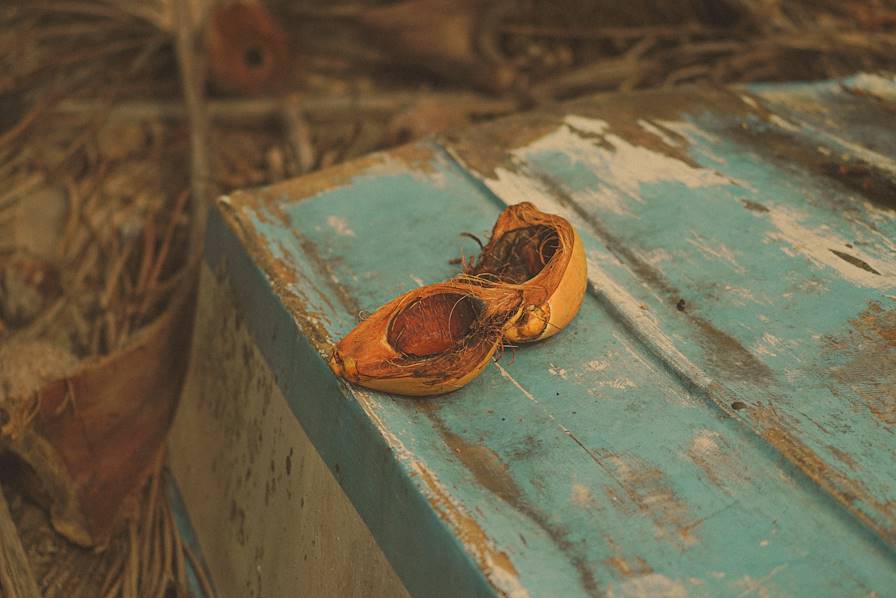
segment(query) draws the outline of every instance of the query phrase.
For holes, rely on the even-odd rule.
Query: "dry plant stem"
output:
[[[157,515],[153,520],[153,525],[151,530],[149,530],[152,536],[150,562],[146,579],[147,583],[146,587],[142,588],[142,595],[147,596],[155,596],[159,588],[164,586],[167,575],[165,572],[165,563],[161,560],[164,556],[162,545],[163,543],[163,535],[166,528],[162,516],[162,508],[160,504],[156,504],[156,510]]]
[[[189,546],[185,546],[184,548],[186,555],[197,578],[203,594],[206,598],[215,598],[216,595],[211,584],[208,579],[204,568]]]
[[[100,303],[104,308],[108,308],[111,303],[116,290],[125,265],[133,249],[133,243],[128,243],[113,264],[106,281],[106,286],[100,299]]]
[[[135,518],[131,518],[129,522],[129,557],[125,575],[124,592],[125,598],[138,598],[139,564],[139,554],[137,537],[138,533],[137,526],[137,522]]]
[[[144,241],[142,255],[142,259],[137,278],[137,293],[140,294],[146,289],[151,270],[154,257],[156,241],[155,224],[153,218],[148,218],[144,226],[143,237]]]
[[[2,489],[0,487],[0,588],[4,597],[11,598],[39,598],[41,594],[14,522],[9,511]]]
[[[149,492],[144,519],[141,526],[143,539],[140,555],[140,560],[142,564],[141,573],[141,580],[146,580],[150,563],[150,555],[149,553],[153,537],[152,531],[154,526],[154,519],[156,510],[161,473],[162,457],[163,451],[160,450],[155,462],[151,479]]]
[[[477,115],[488,116],[511,113],[519,108],[519,101],[509,98],[501,99],[470,93],[394,92],[390,93],[377,93],[355,97],[343,95],[309,95],[302,98],[302,110],[311,120],[341,120],[358,115],[368,116],[398,112],[425,99]],[[282,113],[282,101],[274,98],[249,99],[217,100],[206,102],[207,115],[211,120],[236,123],[253,123],[276,120]],[[181,120],[188,116],[182,104],[168,101],[142,101],[132,100],[121,102],[110,108],[108,114],[109,120]],[[94,102],[80,100],[65,100],[53,107],[53,114],[81,114],[97,110]]]
[[[4,208],[14,203],[34,188],[46,181],[43,173],[34,173],[18,183],[0,196],[0,209]]]
[[[293,174],[298,175],[304,174],[313,168],[315,161],[315,154],[308,124],[304,117],[300,98],[294,94],[287,97],[283,104],[282,117],[287,130],[287,137],[293,154],[295,166]]]
[[[209,136],[208,116],[204,104],[205,73],[195,53],[195,41],[198,24],[193,23],[192,8],[188,0],[175,0],[176,48],[182,86],[191,130],[191,188],[193,200],[192,226],[193,230],[189,246],[189,256],[193,259],[200,255],[204,235],[207,212],[207,204],[213,193],[208,183],[210,179],[210,164],[207,151]]]
[[[725,29],[705,27],[697,23],[668,26],[630,27],[605,27],[585,28],[555,27],[536,25],[506,23],[501,25],[499,29],[502,33],[538,37],[570,39],[636,39],[644,37],[671,38],[679,38],[694,35],[730,35],[736,32]]]
[[[187,584],[186,570],[184,562],[183,546],[182,542],[170,505],[166,500],[165,505],[165,512],[170,534],[174,541],[174,571],[176,583],[183,586]]]
[[[173,541],[173,531],[169,524],[168,501],[163,501],[161,506],[160,519],[159,523],[162,540],[162,564],[165,580],[173,579],[174,573],[172,559]],[[166,585],[163,581],[162,588]]]
[[[178,196],[170,219],[165,231],[162,244],[143,290],[150,289],[154,287],[160,275],[166,259],[168,256],[177,226],[186,205],[187,201],[190,196],[190,192],[185,190]],[[144,314],[146,307],[146,298],[141,306],[140,315]]]
[[[46,94],[22,117],[16,125],[0,134],[0,147],[5,146],[13,141],[25,132],[51,105],[55,98],[53,94]]]
[[[123,551],[116,551],[116,555],[112,565],[108,570],[103,582],[100,586],[99,596],[108,596],[116,594],[122,581],[122,571],[126,558],[126,553]]]
[[[101,595],[105,598],[116,598],[122,590],[124,582],[124,577],[119,576],[114,582],[111,586],[108,591]]]

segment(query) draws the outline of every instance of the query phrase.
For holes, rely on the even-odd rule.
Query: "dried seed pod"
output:
[[[468,269],[468,274],[495,282],[522,286],[525,298],[524,311],[520,318],[505,330],[505,338],[512,342],[529,342],[546,338],[556,334],[574,318],[582,303],[587,284],[587,267],[583,244],[573,227],[562,217],[541,212],[529,202],[523,202],[509,207],[500,215],[493,229],[492,236],[474,265]]]
[[[481,373],[501,343],[505,328],[520,315],[523,302],[522,290],[511,285],[494,285],[474,280],[457,279],[413,290],[389,302],[361,323],[339,342],[330,360],[330,366],[335,374],[361,386],[397,394],[416,396],[427,396],[450,392],[463,386]]]

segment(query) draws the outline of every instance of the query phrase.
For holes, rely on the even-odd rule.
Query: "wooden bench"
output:
[[[684,89],[599,97],[512,117],[393,150],[268,188],[232,194],[219,200],[208,231],[191,372],[173,434],[173,468],[221,596],[599,596],[888,595],[896,584],[896,79],[861,74],[843,81],[724,89]],[[534,346],[504,351],[499,360],[460,392],[425,400],[394,397],[349,386],[332,375],[325,362],[334,343],[377,306],[415,286],[447,279],[459,270],[449,259],[479,251],[461,232],[485,236],[505,205],[525,200],[569,219],[584,239],[589,263],[589,292],[578,318],[558,336]]]

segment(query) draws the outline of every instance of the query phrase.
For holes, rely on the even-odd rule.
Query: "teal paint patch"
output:
[[[893,256],[896,221],[856,198],[792,164],[778,165],[728,139],[726,133],[744,124],[706,116],[681,123],[692,159],[707,172],[707,185],[686,185],[679,181],[625,183],[613,189],[613,179],[593,183],[594,153],[538,148],[517,152],[527,168],[564,190],[587,216],[615,233],[626,248],[626,258],[641,270],[641,277],[661,306],[684,300],[688,317],[663,318],[663,329],[690,360],[737,392],[746,404],[765,404],[789,419],[788,424],[807,447],[847,479],[851,469],[863,471],[859,487],[847,480],[845,494],[861,488],[872,497],[854,504],[889,536],[894,536],[893,513],[887,502],[896,492],[891,452],[879,448],[891,446],[893,421],[889,413],[879,414],[887,400],[879,394],[853,393],[841,381],[816,365],[830,349],[829,338],[851,333],[849,328],[871,305],[891,304],[896,285]],[[875,358],[883,367],[862,384],[892,389],[896,356],[882,348]],[[598,185],[607,186],[621,205],[616,213],[588,192]],[[846,422],[856,410],[866,413],[860,437]],[[699,335],[707,322],[723,336],[722,342]],[[694,180],[694,167],[680,162],[680,180]],[[846,218],[840,203],[851,202],[851,211]],[[845,464],[838,456],[857,455]],[[581,190],[565,185],[571,179]],[[594,151],[614,152],[594,146]],[[735,353],[728,344],[739,344]]]
[[[670,147],[667,153],[616,137],[599,146],[571,129],[551,141],[516,150],[514,179],[473,181],[468,170],[439,154],[418,170],[361,172],[347,184],[308,196],[286,194],[268,210],[234,200],[235,221],[254,233],[243,242],[287,264],[290,277],[264,263],[262,276],[220,221],[211,227],[206,259],[232,280],[242,310],[291,407],[412,593],[437,594],[463,587],[465,592],[546,596],[636,592],[713,596],[757,592],[816,595],[886,593],[896,582],[886,506],[894,501],[892,428],[870,406],[885,410],[887,384],[893,289],[829,251],[827,239],[846,239],[885,274],[894,262],[885,242],[894,222],[797,165],[775,162],[731,133],[745,121],[696,102],[695,116],[682,116],[677,133],[686,147]],[[530,199],[528,191],[572,214],[599,275],[576,320],[558,336],[505,354],[459,393],[422,401],[359,391],[336,382],[324,365],[326,353],[360,316],[418,284],[440,280],[458,271],[447,261],[459,254],[459,232],[486,233],[502,208],[488,189],[509,202]],[[831,491],[861,485],[849,511]],[[802,473],[809,465],[835,476],[827,486]],[[791,438],[799,442],[818,463],[796,462]],[[605,125],[593,125],[613,134],[614,114],[608,107]],[[862,369],[862,354],[875,356],[875,368]],[[638,312],[656,328],[633,327]],[[849,219],[836,212],[838,202],[851,204]]]

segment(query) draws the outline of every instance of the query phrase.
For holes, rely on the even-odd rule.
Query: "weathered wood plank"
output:
[[[621,595],[644,593],[734,595],[744,592],[816,595],[884,594],[896,584],[892,542],[894,487],[892,424],[887,418],[893,390],[894,220],[890,211],[785,151],[799,143],[840,156],[844,150],[781,124],[756,91],[667,93],[592,100],[558,112],[511,119],[443,141],[453,158],[434,145],[419,145],[257,192],[227,197],[212,223],[206,260],[237,288],[237,302],[287,401],[412,594]],[[333,343],[354,326],[360,314],[413,287],[454,275],[448,260],[464,250],[458,232],[487,232],[503,205],[525,199],[570,217],[586,238],[592,290],[574,324],[554,339],[506,355],[463,391],[422,402],[361,391],[334,381],[323,362]]]
[[[636,325],[664,359],[733,414],[730,405],[739,400],[747,408],[738,415],[888,542],[896,542],[896,476],[892,464],[892,437],[896,416],[896,355],[887,336],[896,323],[891,296],[896,287],[896,221],[880,197],[841,179],[841,170],[861,161],[863,172],[891,198],[896,188],[894,162],[877,152],[839,139],[836,118],[824,120],[826,128],[792,124],[745,94],[694,100],[677,119],[649,120],[658,110],[637,103],[639,119],[626,121],[614,109],[619,100],[586,107],[588,116],[566,114],[555,131],[513,152],[514,166],[484,174],[487,185],[509,203],[521,194],[541,196],[546,209],[565,209],[632,272],[626,295],[608,299],[618,306],[654,301],[660,326]],[[855,97],[841,88],[800,86],[790,91],[781,86],[772,88],[779,102],[813,107],[810,114],[841,115],[839,96]],[[637,126],[658,137],[653,149],[638,144]],[[687,308],[676,315],[675,306],[684,298]],[[599,294],[608,285],[592,277]]]

